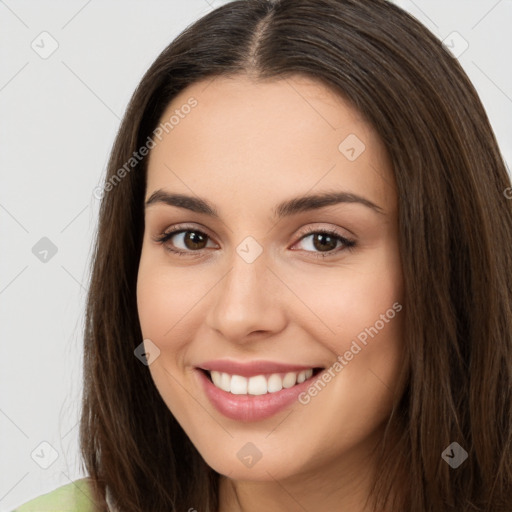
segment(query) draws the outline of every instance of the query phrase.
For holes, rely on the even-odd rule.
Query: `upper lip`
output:
[[[281,363],[272,361],[258,360],[247,362],[239,362],[232,360],[217,360],[207,361],[199,365],[198,368],[210,371],[217,371],[225,373],[247,377],[264,374],[298,372],[312,368],[319,368],[319,365],[308,365]]]

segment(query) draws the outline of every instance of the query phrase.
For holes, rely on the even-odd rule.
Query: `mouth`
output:
[[[298,385],[315,376],[324,369],[317,367],[315,368],[308,368],[307,370],[261,374],[255,375],[250,377],[213,370],[208,370],[200,369],[209,380],[216,388],[228,393],[235,395],[251,395],[256,396],[277,393],[284,389],[288,389]]]
[[[229,419],[241,422],[248,422],[265,420],[288,408],[298,401],[298,396],[310,386],[320,372],[324,371],[326,367],[310,366],[297,366],[259,361],[243,364],[230,361],[214,361],[195,368],[195,373],[206,397],[216,410]]]

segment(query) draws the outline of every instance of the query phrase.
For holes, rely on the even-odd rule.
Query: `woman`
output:
[[[495,511],[512,509],[511,426],[512,300],[512,204],[506,195],[512,186],[485,111],[467,76],[441,43],[411,16],[382,0],[250,0],[230,2],[193,24],[162,52],[136,89],[115,142],[104,187],[96,193],[102,197],[98,237],[87,306],[81,446],[87,478],[59,490],[78,511],[75,496],[88,497],[84,510],[165,511],[341,510],[345,512],[390,511]]]

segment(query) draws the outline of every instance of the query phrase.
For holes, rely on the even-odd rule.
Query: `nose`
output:
[[[286,298],[290,299],[286,292],[286,288],[276,275],[274,270],[268,266],[269,261],[264,251],[256,260],[250,263],[246,261],[235,251],[230,261],[231,267],[212,292],[206,319],[207,325],[225,339],[238,343],[246,342],[271,336],[281,331],[286,326]]]

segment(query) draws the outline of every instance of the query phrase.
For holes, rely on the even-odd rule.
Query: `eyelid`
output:
[[[211,236],[209,230],[201,224],[196,224],[180,223],[167,228],[155,235],[153,239],[157,240],[163,237],[168,234],[176,235],[180,232],[187,231],[201,232],[208,236],[211,239],[215,238]]]
[[[341,228],[328,227],[310,224],[304,228],[298,236],[299,238],[293,243],[292,247],[299,243],[310,235],[314,234],[323,233],[334,237],[341,241],[344,247],[325,252],[319,251],[303,251],[315,257],[319,257],[324,258],[333,257],[344,251],[353,249],[356,245],[356,240],[352,236],[348,237],[338,231]],[[199,232],[207,236],[207,238],[215,243],[213,238],[205,227],[199,224],[192,224],[185,223],[175,225],[171,228],[166,229],[161,233],[153,238],[154,241],[166,246],[168,240],[173,237],[184,232],[190,231],[195,232]],[[206,248],[195,251],[189,250],[173,249],[166,247],[167,250],[178,255],[189,255],[191,256],[200,255]]]
[[[308,253],[316,256],[314,257],[333,257],[344,251],[353,249],[357,244],[357,239],[351,236],[353,235],[347,236],[339,231],[340,228],[317,226],[308,225],[300,236],[298,240],[294,243],[292,247],[299,243],[311,235],[320,233],[332,236],[342,243],[344,247],[325,252],[319,251],[304,251]]]
[[[355,234],[354,234],[345,228],[341,228],[337,226],[321,224],[322,223],[312,223],[303,228],[302,232],[299,236],[302,238],[310,234],[321,232],[326,232],[334,234],[342,238],[348,239],[355,238]],[[345,234],[341,231],[342,229],[350,234]]]
[[[184,223],[182,224],[178,224],[171,227],[167,228],[163,231],[152,237],[155,242],[166,243],[166,239],[170,238],[184,232],[190,231],[195,232],[199,232],[207,236],[209,240],[214,241],[214,237],[209,234],[209,230],[203,226],[195,224],[195,225]],[[194,252],[198,253],[201,251],[186,251],[191,253]]]

